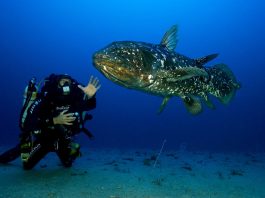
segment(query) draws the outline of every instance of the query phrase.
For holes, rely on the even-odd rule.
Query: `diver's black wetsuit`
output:
[[[33,133],[36,138],[33,144],[33,148],[30,153],[28,160],[24,161],[23,165],[25,169],[30,169],[44,157],[48,152],[55,151],[62,162],[64,166],[68,167],[72,165],[73,160],[79,155],[79,145],[72,143],[72,138],[76,133],[80,132],[80,121],[82,114],[82,112],[90,110],[96,107],[96,98],[94,97],[88,99],[80,88],[77,87],[78,83],[72,79],[72,82],[70,94],[66,96],[61,93],[61,90],[57,89],[58,84],[58,80],[55,80],[55,85],[53,83],[42,90],[43,95],[29,108],[27,119],[25,120],[23,132],[21,135],[21,139],[27,141],[27,133]],[[68,113],[78,113],[77,118],[72,126],[64,125],[53,125],[53,118],[66,109]]]
[[[84,120],[82,117],[82,113],[93,109],[96,107],[96,100],[95,96],[89,99],[85,95],[81,89],[77,87],[78,83],[72,79],[70,94],[66,96],[62,94],[58,88],[58,79],[55,78],[54,82],[48,82],[48,85],[43,87],[41,96],[28,108],[27,116],[21,128],[22,131],[20,136],[21,142],[14,148],[10,150],[0,157],[0,163],[2,157],[2,163],[6,163],[15,159],[18,153],[17,149],[21,148],[19,153],[28,153],[29,155],[26,160],[22,160],[24,169],[31,169],[49,152],[56,152],[62,163],[66,167],[70,167],[75,158],[79,155],[79,145],[72,142],[72,137],[83,129]],[[59,115],[63,110],[67,110],[67,113],[75,113],[77,118],[71,126],[64,125],[53,125],[53,118]],[[31,145],[24,147],[20,145]]]
[[[14,147],[6,151],[2,154],[0,156],[0,163],[6,164],[7,163],[16,159],[20,156],[20,144],[19,144]]]

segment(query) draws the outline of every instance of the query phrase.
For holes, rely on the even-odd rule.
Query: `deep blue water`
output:
[[[1,92],[0,105],[1,119],[0,144],[15,144],[18,140],[18,118],[22,103],[23,92],[28,80],[35,75],[39,81],[51,73],[68,73],[82,83],[87,83],[90,75],[96,76],[100,79],[102,86],[97,95],[97,108],[93,111],[94,119],[87,124],[97,138],[91,143],[83,134],[79,138],[82,144],[95,147],[112,147],[116,148],[135,147],[160,148],[163,140],[167,138],[166,149],[178,149],[182,144],[188,149],[200,149],[226,151],[237,150],[265,151],[265,92],[265,54],[265,28],[264,24],[265,18],[264,10],[265,4],[262,0],[160,0],[136,0],[132,1],[110,0],[100,0],[94,1],[82,0],[68,1],[64,0],[44,1],[20,1],[0,1],[0,54],[1,76],[0,80]],[[164,33],[174,24],[178,24],[179,30],[178,36],[179,40],[176,51],[194,58],[213,53],[220,53],[219,57],[208,64],[227,63],[243,86],[237,93],[233,101],[227,106],[222,105],[215,98],[216,110],[205,109],[203,113],[198,116],[192,116],[188,114],[179,98],[172,98],[162,115],[155,114],[162,102],[162,98],[123,88],[108,80],[92,66],[92,54],[113,41],[124,40],[142,41],[153,43],[159,43]]]

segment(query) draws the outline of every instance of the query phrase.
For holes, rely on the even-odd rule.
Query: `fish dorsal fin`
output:
[[[171,97],[167,96],[163,99],[162,105],[161,103],[158,113],[159,114],[163,111],[170,98]]]
[[[193,96],[184,96],[182,97],[181,97],[185,105],[185,106],[189,113],[193,114],[191,115],[196,115],[202,112],[202,107],[201,103],[199,99]]]
[[[214,59],[219,55],[216,53],[215,54],[211,54],[200,58],[195,59],[195,60],[197,64],[197,65],[201,66]]]
[[[193,77],[197,76],[208,77],[208,73],[203,69],[202,69],[195,67],[182,67],[184,68],[179,68],[177,69],[173,72],[170,73],[172,74],[168,77],[166,77],[166,81],[169,82],[176,82],[182,80],[186,80]]]
[[[163,46],[167,47],[168,50],[174,51],[176,47],[177,43],[177,30],[178,30],[176,25],[173,26],[167,31],[163,37],[163,38],[160,44]]]

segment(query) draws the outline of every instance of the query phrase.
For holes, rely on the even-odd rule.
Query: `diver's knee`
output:
[[[31,164],[26,162],[23,162],[23,169],[25,170],[29,170],[33,169],[34,165]]]
[[[72,166],[73,161],[71,160],[67,161],[62,162],[63,166],[66,168],[71,168]]]

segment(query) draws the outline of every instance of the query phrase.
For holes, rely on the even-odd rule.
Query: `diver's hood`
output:
[[[59,105],[71,104],[73,97],[73,95],[77,87],[77,82],[70,76],[66,74],[62,74],[56,75],[57,74],[52,74],[47,78],[45,79],[45,83],[43,87],[41,92],[45,95],[46,98],[55,103]],[[59,85],[60,80],[62,80],[63,79],[68,79],[70,80],[70,84],[69,82],[65,82],[63,85]]]

